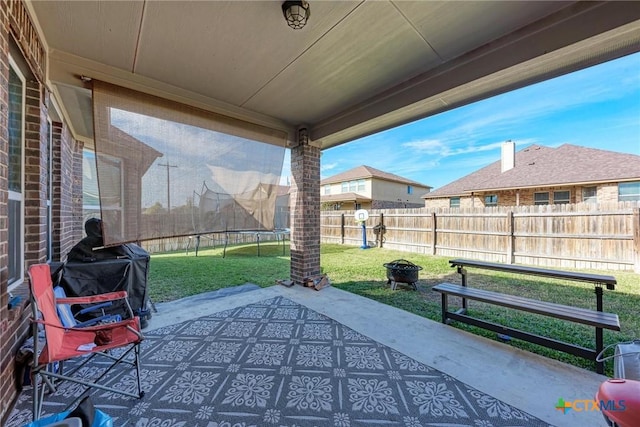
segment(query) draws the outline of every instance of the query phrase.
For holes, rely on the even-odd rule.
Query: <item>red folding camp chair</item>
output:
[[[140,330],[140,322],[138,317],[134,316],[127,299],[126,291],[115,292],[85,297],[55,298],[49,264],[37,264],[31,266],[29,270],[31,295],[33,338],[44,332],[45,343],[42,349],[38,349],[38,339],[34,339],[34,353],[32,371],[33,397],[33,419],[38,420],[41,415],[45,391],[48,386],[54,392],[56,381],[71,381],[89,388],[96,388],[140,399],[145,394],[141,389],[139,354],[143,336]],[[56,304],[91,304],[124,299],[130,317],[120,321],[90,326],[64,326],[59,317]],[[112,368],[122,362],[135,366],[138,390],[137,394],[108,387],[98,383]],[[98,355],[111,359],[112,363],[95,379],[89,381],[73,376],[75,372]],[[68,373],[63,372],[62,363],[76,358],[83,358],[81,363]],[[110,349],[123,348],[122,354],[116,357],[111,354]],[[133,362],[126,358],[133,350]],[[74,400],[68,407],[76,405]]]

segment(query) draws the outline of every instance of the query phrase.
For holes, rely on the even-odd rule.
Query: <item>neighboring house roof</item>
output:
[[[515,167],[502,173],[500,160],[438,189],[424,195],[423,198],[433,198],[463,195],[472,192],[480,192],[524,188],[568,185],[604,182],[626,181],[640,179],[640,155],[621,153],[578,146],[570,144],[564,144],[556,148],[533,145],[517,152],[515,158]]]
[[[321,198],[322,202],[332,202],[353,201],[357,202],[368,201],[372,201],[372,199],[368,197],[357,194],[358,193],[349,192],[348,193],[344,193],[332,195],[322,195]]]
[[[432,188],[433,187],[393,174],[389,173],[364,165],[357,167],[321,180],[321,185],[331,184],[359,179],[371,178],[375,178],[417,186],[428,188]]]

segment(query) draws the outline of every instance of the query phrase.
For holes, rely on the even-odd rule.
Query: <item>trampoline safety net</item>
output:
[[[287,132],[253,124],[102,82],[93,80],[93,99],[95,138],[95,159],[105,246],[158,238],[228,231],[273,230],[275,210],[287,139]]]

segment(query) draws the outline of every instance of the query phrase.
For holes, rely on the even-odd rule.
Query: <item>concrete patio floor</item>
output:
[[[607,426],[599,411],[579,412],[571,410],[566,413],[555,409],[558,399],[562,397],[566,401],[593,399],[600,383],[607,378],[593,372],[527,352],[456,329],[336,288],[330,287],[317,291],[299,286],[288,288],[279,285],[257,290],[246,284],[244,289],[238,289],[222,297],[219,293],[202,294],[172,302],[157,304],[158,311],[150,321],[149,330],[185,321],[212,313],[253,303],[278,296],[286,297],[297,303],[323,314],[385,345],[395,349],[416,360],[439,370],[477,389],[533,415],[555,426]]]

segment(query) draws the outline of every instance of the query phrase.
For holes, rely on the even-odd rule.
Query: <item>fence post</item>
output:
[[[381,248],[383,247],[384,233],[385,228],[384,223],[384,215],[381,211],[380,215],[380,219],[379,224],[380,224],[380,228],[378,236],[379,246]]]
[[[634,272],[640,273],[640,208],[634,208],[633,211],[632,225],[633,235],[633,240]]]
[[[512,210],[507,212],[507,224],[508,236],[506,256],[506,264],[513,264],[514,260],[514,239],[515,241],[514,232],[514,214]]]
[[[437,251],[436,252],[437,234],[436,228],[437,230],[436,212],[432,212],[431,218],[432,220],[432,236],[431,240],[432,246],[432,255],[436,255]]]
[[[341,244],[344,244],[345,242],[345,217],[344,213],[341,213]]]

